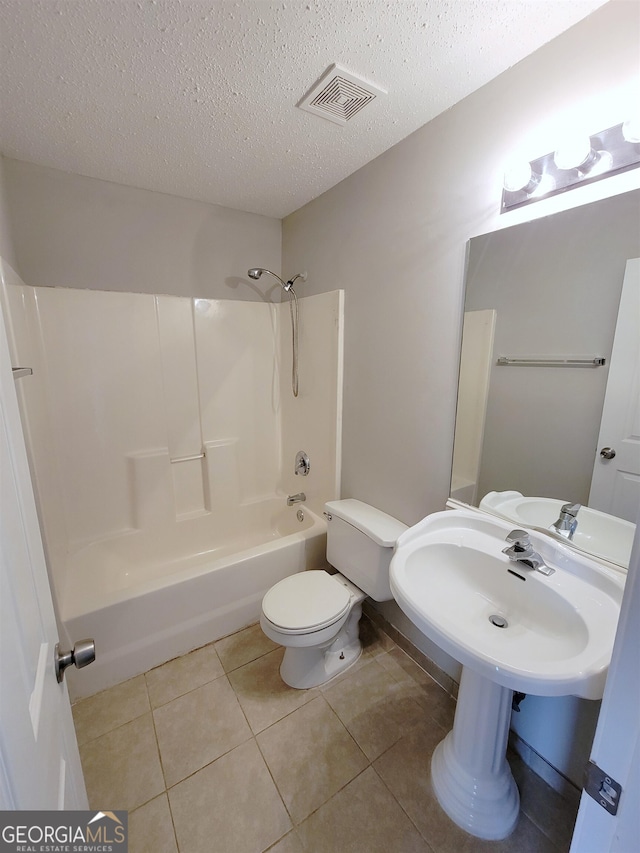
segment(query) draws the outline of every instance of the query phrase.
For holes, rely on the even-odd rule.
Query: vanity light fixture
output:
[[[541,198],[558,194],[583,184],[593,182],[613,174],[636,168],[640,165],[640,118],[634,118],[592,135],[577,136],[566,141],[553,152],[530,162],[525,161],[511,165],[505,170],[501,209],[502,213],[533,202]]]

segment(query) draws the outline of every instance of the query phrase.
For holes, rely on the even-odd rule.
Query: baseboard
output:
[[[551,787],[577,808],[581,793],[578,787],[538,753],[517,734],[511,729],[509,735],[509,746],[533,772],[539,776]]]

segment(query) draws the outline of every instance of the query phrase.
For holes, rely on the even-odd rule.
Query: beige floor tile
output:
[[[410,657],[401,648],[393,647],[378,661],[382,664],[392,673],[397,680],[402,681],[409,679],[421,685],[430,685],[435,683],[431,676],[426,672]]]
[[[273,846],[268,848],[267,853],[305,853],[304,849],[296,831],[297,830],[293,830]]]
[[[435,680],[398,647],[388,653],[379,656],[376,660],[382,666],[400,683],[412,691],[412,696],[424,710],[426,714],[447,730],[452,728],[455,714],[456,702]]]
[[[255,742],[251,739],[174,787],[168,792],[179,846],[182,853],[253,853],[267,849],[291,830],[291,823]]]
[[[229,673],[228,677],[254,733],[258,733],[317,696],[317,690],[300,690],[289,687],[282,680],[279,670],[284,651],[281,647]]]
[[[126,809],[132,810],[154,798],[165,789],[151,713],[147,714],[132,721],[85,744],[80,750],[83,771],[91,808],[106,810]]]
[[[176,698],[223,675],[224,671],[213,644],[211,644],[173,660],[146,673],[146,678],[151,707],[156,708],[171,701]]]
[[[172,819],[166,794],[163,794],[129,814],[128,822],[129,832],[129,847],[130,853],[177,853],[177,847]]]
[[[251,737],[251,732],[238,702],[225,676],[215,680],[156,709],[153,713],[163,769],[167,787],[171,786],[198,770]]]
[[[369,767],[300,825],[298,830],[305,849],[314,853],[389,853],[430,853],[430,848],[372,768]]]
[[[456,851],[456,853],[558,853],[559,848],[532,823],[525,815],[521,813],[516,828],[508,838],[500,841],[486,841],[467,835],[466,840]],[[437,853],[450,853],[449,848],[434,848]]]
[[[80,700],[72,707],[77,740],[80,745],[100,736],[148,712],[150,708],[144,675],[141,675],[85,699]]]
[[[229,672],[252,661],[277,648],[279,646],[268,638],[261,629],[258,623],[216,642],[215,647],[225,671]]]
[[[372,658],[370,663],[354,673],[351,678],[343,680],[329,689],[323,690],[323,695],[371,762],[394,744],[399,738],[421,722],[424,717],[424,711],[412,697],[410,688],[399,682],[377,662],[379,658]]]
[[[258,744],[294,823],[298,823],[325,802],[366,767],[368,762],[365,756],[322,696],[318,696],[257,736]]]
[[[431,786],[430,775],[431,756],[436,745],[446,734],[445,730],[432,721],[426,720],[423,725],[401,739],[374,763],[374,768],[428,843],[438,853],[461,853],[471,837],[450,821],[437,802]]]

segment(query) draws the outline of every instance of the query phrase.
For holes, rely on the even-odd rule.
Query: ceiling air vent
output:
[[[378,96],[387,94],[386,91],[356,76],[337,64],[333,64],[328,69],[297,105],[301,109],[315,114],[341,125],[345,125],[354,116]]]

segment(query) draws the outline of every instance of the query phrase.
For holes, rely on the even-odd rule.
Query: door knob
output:
[[[63,652],[60,648],[60,643],[56,644],[54,652],[54,665],[57,681],[59,683],[63,682],[64,672],[69,665],[75,665],[77,669],[87,666],[95,660],[95,643],[93,639],[85,639],[75,643],[72,649],[67,652]]]
[[[605,459],[609,460],[614,458],[616,455],[616,451],[609,447],[605,447],[600,450],[600,456]]]

